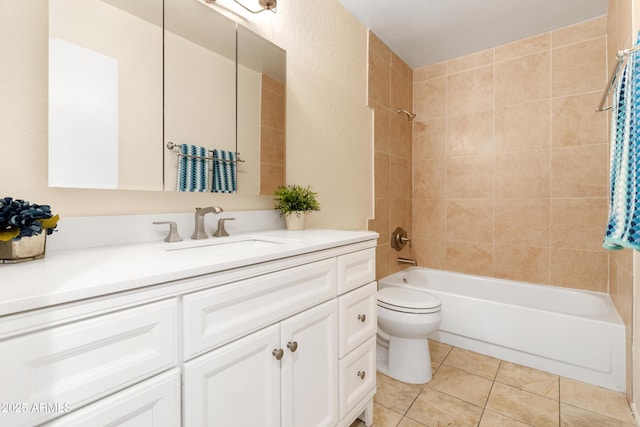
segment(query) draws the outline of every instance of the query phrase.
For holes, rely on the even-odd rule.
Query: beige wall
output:
[[[317,2],[309,0],[288,1],[283,0],[276,15],[266,12],[251,18],[254,22],[244,23],[262,33],[287,50],[288,60],[287,101],[287,178],[289,183],[310,184],[319,194],[322,211],[311,216],[309,226],[346,229],[364,229],[373,212],[372,141],[371,111],[366,107],[366,74],[367,30],[335,0]],[[3,151],[0,173],[0,196],[12,196],[43,204],[48,203],[63,216],[180,212],[191,212],[196,206],[219,205],[228,210],[271,209],[272,196],[192,194],[132,191],[53,189],[47,187],[47,71],[48,11],[42,0],[0,1],[0,51],[4,55],[0,67],[0,141]]]
[[[608,155],[606,114],[596,114],[595,110],[606,81],[606,18],[597,19],[414,71],[414,107],[418,115],[413,128],[413,221],[414,255],[422,266],[459,272],[597,291],[607,291],[608,255],[601,245],[607,214]]]
[[[397,108],[412,110],[412,70],[370,31],[369,36],[369,104],[374,110],[374,131],[375,209],[375,218],[369,222],[369,229],[380,233],[377,250],[377,276],[380,278],[406,267],[406,264],[397,264],[397,257],[412,258],[412,248],[406,245],[400,253],[390,247],[391,233],[398,227],[404,228],[410,237],[412,235],[411,164],[412,153],[411,146],[412,123],[407,120],[406,116],[397,114]]]

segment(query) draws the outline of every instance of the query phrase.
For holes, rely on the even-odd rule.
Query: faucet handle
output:
[[[179,235],[177,227],[177,224],[173,221],[161,221],[159,222],[153,222],[153,224],[169,224],[169,233],[165,239],[163,240],[166,242],[178,242],[183,240],[183,238]]]
[[[231,220],[235,220],[237,218],[222,218],[218,220],[218,225],[217,229],[213,234],[214,237],[220,237],[229,236],[228,232],[226,230],[224,225],[225,221]]]

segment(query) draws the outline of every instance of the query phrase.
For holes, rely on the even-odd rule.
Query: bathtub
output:
[[[403,285],[424,290],[441,299],[443,319],[440,328],[430,337],[438,341],[501,359],[618,391],[625,391],[625,328],[608,294],[541,285],[413,267],[379,280],[379,287]]]

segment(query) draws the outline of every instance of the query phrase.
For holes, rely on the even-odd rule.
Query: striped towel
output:
[[[604,249],[617,250],[625,248],[640,249],[640,190],[638,186],[640,182],[640,131],[640,53],[634,52],[630,56],[622,71],[615,89],[615,96],[611,110],[610,159],[610,197],[608,221],[603,244]]]
[[[178,159],[177,191],[186,192],[203,192],[207,191],[209,186],[208,179],[208,170],[206,157],[208,153],[207,148],[186,144],[181,144]],[[203,158],[189,157],[191,156],[199,156]]]
[[[213,183],[211,191],[218,193],[234,193],[237,191],[236,176],[236,162],[237,158],[236,153],[229,151],[213,149],[213,158],[212,181]]]

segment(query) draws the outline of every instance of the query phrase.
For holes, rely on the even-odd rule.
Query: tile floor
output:
[[[632,413],[623,394],[508,362],[430,340],[430,347],[434,374],[432,381],[424,385],[405,384],[381,374],[377,376],[377,393],[374,399],[374,427],[438,427],[442,426],[513,427],[533,426],[538,427],[635,427]],[[351,427],[361,427],[365,424],[357,420]]]

